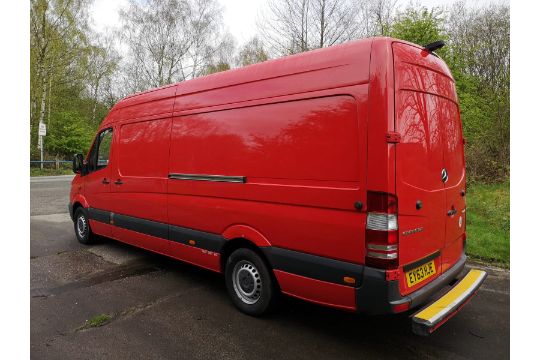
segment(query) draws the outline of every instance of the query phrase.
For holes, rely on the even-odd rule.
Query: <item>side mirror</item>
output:
[[[77,174],[79,174],[82,172],[83,168],[83,155],[81,154],[75,154],[73,158],[73,172]]]

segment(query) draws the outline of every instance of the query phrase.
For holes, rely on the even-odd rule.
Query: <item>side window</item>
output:
[[[112,142],[112,129],[106,129],[99,133],[95,142],[91,150],[88,164],[89,172],[92,172],[106,167],[109,162],[110,150]]]

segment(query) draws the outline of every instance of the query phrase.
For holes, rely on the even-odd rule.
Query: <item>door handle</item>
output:
[[[109,184],[110,182],[107,178],[103,178],[102,183],[105,184]]]
[[[447,214],[448,216],[452,216],[456,214],[457,212],[457,210],[456,209],[452,209],[448,211]]]
[[[114,184],[118,185],[122,185],[124,183],[120,180],[122,179],[119,179],[115,181]]]

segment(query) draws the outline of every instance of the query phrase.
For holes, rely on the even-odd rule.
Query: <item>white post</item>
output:
[[[42,141],[42,137],[40,134],[38,137],[38,144],[37,146],[40,151],[40,168],[43,169],[43,158]]]
[[[38,145],[40,150],[40,162],[41,160],[40,167],[42,171],[43,169],[43,163],[44,143],[44,136],[46,136],[46,125],[42,122],[40,122],[39,125],[39,134],[38,132],[39,137],[39,141]]]
[[[43,161],[44,147],[43,136],[41,136],[41,150],[40,154],[41,164],[41,169],[43,169]]]

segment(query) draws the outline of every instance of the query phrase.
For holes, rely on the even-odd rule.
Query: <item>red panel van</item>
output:
[[[225,274],[228,291],[234,304],[245,313],[259,316],[270,309],[280,293],[344,310],[374,314],[402,312],[436,300],[413,317],[414,331],[426,334],[437,328],[470,299],[487,276],[484,271],[472,270],[442,298],[432,298],[442,288],[455,281],[464,268],[466,233],[466,189],[462,130],[454,80],[446,64],[429,49],[391,38],[371,38],[273,60],[132,95],[117,103],[103,121],[86,159],[76,155],[69,207],[78,240],[86,245],[98,234]]]

